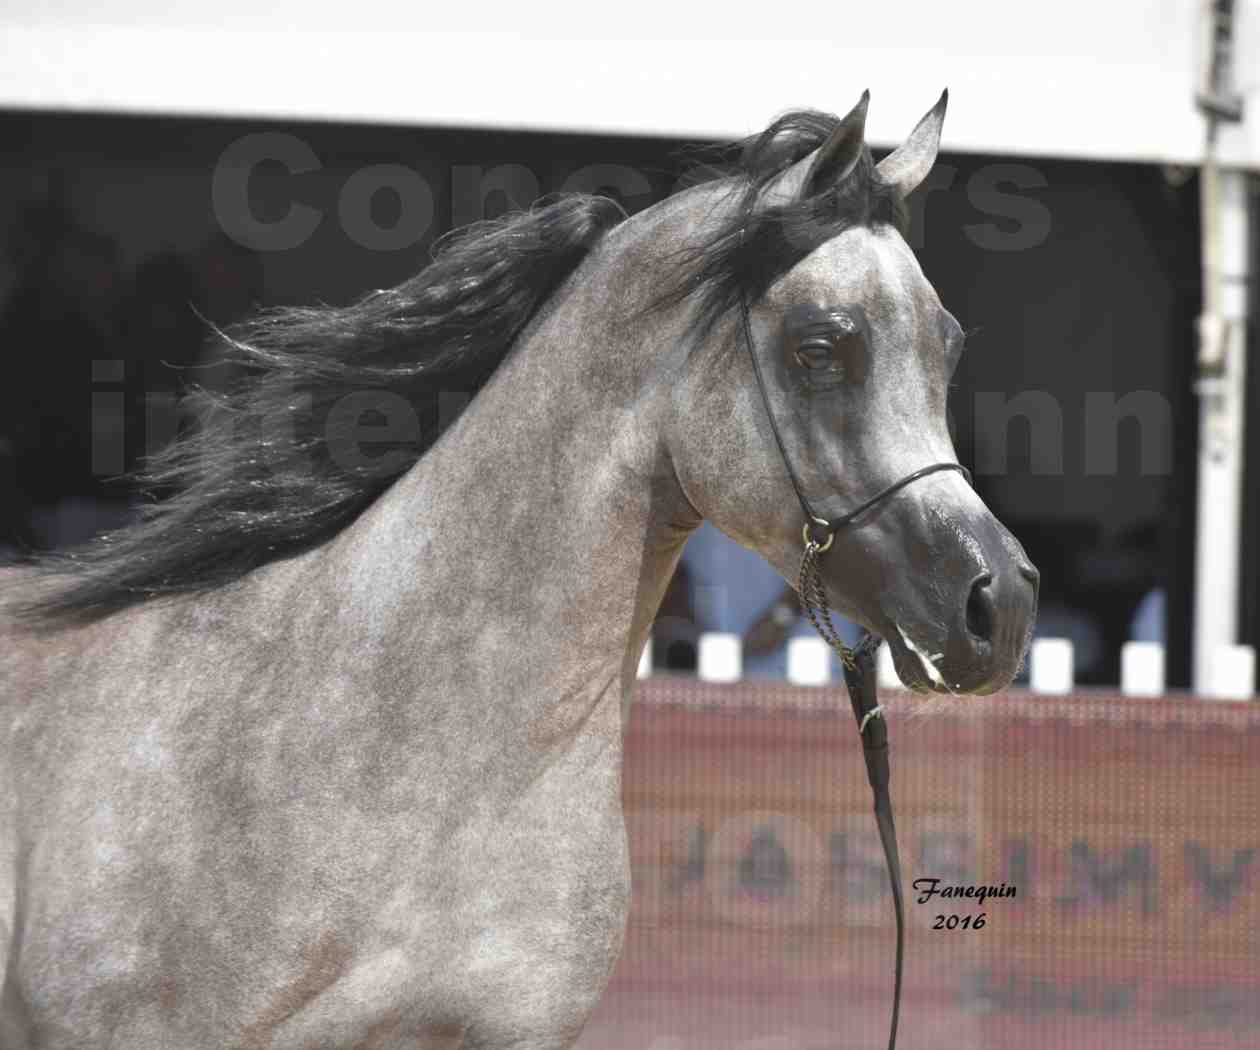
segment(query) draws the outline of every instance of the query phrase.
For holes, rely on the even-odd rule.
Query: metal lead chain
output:
[[[830,537],[825,545],[818,544],[807,531],[805,537],[805,547],[800,565],[798,581],[798,592],[800,603],[813,627],[823,639],[838,655],[844,667],[852,671],[855,667],[855,658],[853,652],[840,637],[831,620],[831,611],[819,568],[819,556],[830,544]]]

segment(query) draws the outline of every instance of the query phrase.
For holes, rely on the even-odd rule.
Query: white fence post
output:
[[[787,648],[787,677],[790,683],[801,685],[826,685],[831,679],[831,650],[821,638],[808,636],[789,637]]]
[[[1206,696],[1213,699],[1251,699],[1255,693],[1255,650],[1249,645],[1221,645],[1214,650],[1207,676],[1209,687],[1206,691]]]
[[[1070,640],[1061,638],[1042,638],[1033,640],[1030,661],[1030,687],[1033,692],[1060,695],[1070,693],[1074,685],[1074,650]]]
[[[1155,697],[1162,696],[1165,691],[1165,650],[1162,644],[1154,642],[1128,642],[1123,645],[1121,652],[1121,693],[1128,696]]]
[[[722,683],[738,682],[742,676],[742,641],[739,635],[731,633],[706,632],[700,635],[698,646],[698,657],[697,664],[698,678],[702,681]]]

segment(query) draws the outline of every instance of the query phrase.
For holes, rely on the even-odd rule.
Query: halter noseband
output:
[[[804,491],[783,440],[768,394],[754,342],[746,294],[741,286],[740,300],[744,337],[773,434],[806,519],[803,528],[804,551],[801,560],[797,586],[800,602],[815,630],[840,657],[863,748],[868,777],[874,797],[874,812],[890,878],[896,921],[896,943],[894,995],[888,1048],[895,1050],[902,981],[904,950],[904,909],[899,855],[889,792],[890,775],[887,726],[876,694],[875,654],[882,639],[867,632],[854,649],[846,645],[832,624],[829,603],[819,568],[819,557],[831,548],[836,533],[903,488],[924,477],[940,471],[960,471],[971,485],[971,473],[958,462],[941,462],[925,466],[892,483],[848,513],[829,519],[814,511]]]

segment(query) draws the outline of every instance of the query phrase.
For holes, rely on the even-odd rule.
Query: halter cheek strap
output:
[[[775,441],[788,472],[791,483],[807,519],[805,527],[807,543],[810,539],[819,544],[821,553],[829,549],[835,532],[851,524],[862,515],[901,489],[926,476],[943,471],[955,471],[961,473],[971,485],[973,476],[967,468],[956,462],[939,462],[925,466],[893,482],[853,509],[841,515],[829,519],[815,510],[805,493],[798,474],[789,455],[770,401],[760,361],[756,353],[746,295],[741,288],[740,301],[744,340],[749,352],[758,386],[766,409]],[[824,538],[817,537],[820,530]]]
[[[903,972],[905,925],[900,863],[889,790],[890,774],[887,726],[876,694],[875,654],[882,640],[867,632],[855,648],[847,647],[832,623],[829,603],[818,559],[830,549],[837,531],[853,524],[862,514],[917,480],[940,471],[959,471],[971,484],[971,474],[957,462],[943,462],[927,465],[897,480],[849,512],[830,519],[817,513],[809,502],[782,437],[768,393],[754,342],[746,296],[741,288],[740,303],[744,336],[773,435],[806,518],[803,528],[804,549],[798,576],[798,593],[802,607],[814,628],[841,659],[849,695],[861,738],[868,779],[873,793],[875,818],[889,873],[896,921],[896,947],[894,995],[888,1048],[895,1050]]]

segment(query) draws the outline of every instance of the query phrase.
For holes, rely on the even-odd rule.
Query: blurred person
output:
[[[1162,521],[1147,521],[1114,533],[1104,532],[1097,541],[1079,553],[1073,562],[1070,589],[1076,604],[1089,609],[1100,631],[1103,651],[1099,665],[1084,676],[1087,684],[1118,685],[1120,681],[1120,653],[1124,644],[1131,639],[1138,611],[1144,601],[1161,582],[1164,560],[1160,555],[1161,540],[1166,533]],[[1143,615],[1142,631],[1162,633],[1162,612],[1152,604]]]
[[[5,380],[0,398],[0,435],[6,438],[17,461],[16,484],[33,503],[49,503],[69,494],[91,494],[99,488],[92,470],[92,363],[108,357],[110,316],[117,285],[118,251],[115,239],[79,227],[68,213],[54,205],[37,208],[37,226],[50,240],[25,246],[22,267],[0,317],[0,364]]]
[[[659,607],[653,624],[650,641],[652,667],[654,671],[672,671],[695,672],[697,663],[697,646],[699,631],[693,606],[691,578],[686,565],[680,560]]]
[[[199,307],[206,320],[218,326],[227,326],[253,312],[263,298],[264,276],[262,262],[257,252],[239,243],[223,232],[212,235],[200,246],[194,264],[199,290]]]
[[[262,261],[258,253],[220,232],[203,243],[195,259],[199,310],[205,321],[196,366],[187,378],[197,386],[216,392],[225,392],[238,377],[239,371],[225,359],[225,341],[214,329],[224,330],[252,314],[262,303],[264,296],[264,274]]]
[[[746,678],[786,678],[787,668],[787,640],[793,636],[818,637],[812,626],[802,614],[794,591],[760,555],[747,551],[706,521],[689,537],[681,558],[691,578],[691,600],[698,632],[735,633],[744,640],[743,669]],[[836,614],[832,619],[846,644],[856,644],[860,629]],[[839,661],[833,654],[833,679],[842,677]]]
[[[181,426],[179,399],[194,379],[189,369],[198,362],[208,330],[200,314],[200,287],[191,262],[173,250],[165,250],[142,261],[135,270],[115,314],[112,357],[124,363],[126,392],[125,467],[131,471],[140,465],[144,457],[160,450],[175,437]]]
[[[0,564],[23,560],[36,546],[36,537],[31,527],[31,513],[29,503],[18,481],[18,465],[13,445],[4,437],[0,435]]]
[[[1149,642],[1166,645],[1166,590],[1161,587],[1155,587],[1146,593],[1139,602],[1129,626],[1128,636],[1130,641]]]

